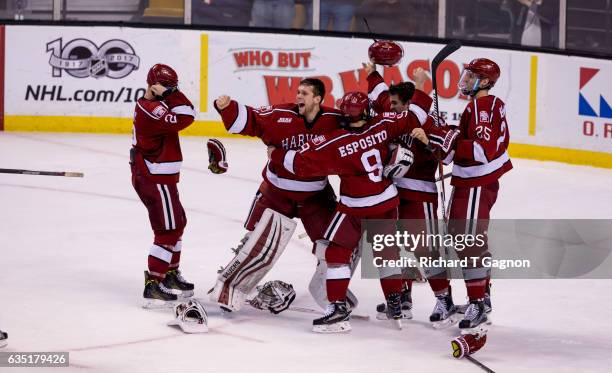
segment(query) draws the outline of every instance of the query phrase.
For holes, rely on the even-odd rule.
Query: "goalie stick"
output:
[[[437,70],[440,64],[449,56],[461,47],[461,43],[457,40],[453,40],[448,44],[436,55],[432,61],[431,66],[432,79],[434,94],[433,92],[434,106],[434,120],[437,126],[440,126],[440,118],[438,102],[437,77]],[[443,172],[443,165],[440,160],[438,163],[438,170],[441,181],[441,210],[445,224],[448,219],[446,212],[446,199]]]
[[[80,172],[66,172],[44,171],[31,170],[17,169],[8,169],[0,168],[0,173],[13,174],[35,175],[48,176],[52,176],[75,177],[84,177],[84,174]]]

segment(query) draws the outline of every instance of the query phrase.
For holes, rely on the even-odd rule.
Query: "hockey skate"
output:
[[[488,318],[485,309],[484,300],[475,300],[471,301],[466,311],[463,319],[459,323],[459,328],[462,334],[470,334],[478,336],[485,335],[491,323]]]
[[[394,326],[401,330],[402,328],[401,319],[402,321],[403,315],[402,310],[401,295],[397,293],[393,293],[387,297],[386,306],[386,316],[389,321],[390,319]]]
[[[184,298],[192,297],[194,294],[194,284],[188,282],[183,278],[179,269],[174,269],[168,271],[163,281],[162,282],[164,286],[178,296]]]
[[[436,296],[436,304],[432,313],[430,316],[430,321],[434,329],[444,329],[449,327],[455,324],[458,320],[458,316],[456,310],[456,306],[454,305],[450,291],[447,294]]]
[[[8,342],[8,335],[7,333],[0,330],[0,348],[7,346]]]
[[[492,312],[491,293],[491,288],[490,284],[489,284],[486,289],[484,301],[485,307],[485,312],[488,314]],[[458,305],[457,308],[457,312],[461,314],[465,314],[466,311],[470,304],[471,303],[465,303],[467,304]]]
[[[322,333],[332,333],[347,332],[351,330],[349,319],[350,319],[350,312],[347,308],[347,305],[345,301],[337,301],[329,304],[323,317],[313,320],[313,332]]]
[[[173,294],[170,289],[166,288],[164,284],[156,279],[151,277],[148,271],[145,271],[145,286],[143,294],[144,301],[143,304],[143,308],[149,309],[170,308],[174,307],[174,303],[177,299],[177,295]]]
[[[406,288],[401,291],[401,307],[402,319],[413,319],[412,310],[412,303],[411,292]],[[388,320],[387,311],[387,303],[381,303],[376,306],[377,314],[377,320]]]

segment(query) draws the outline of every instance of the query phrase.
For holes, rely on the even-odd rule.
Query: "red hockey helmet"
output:
[[[359,92],[347,92],[342,98],[340,105],[340,109],[345,117],[352,123],[358,121],[367,117],[369,110],[370,106],[370,102],[368,97],[365,93]]]
[[[459,88],[464,95],[473,96],[483,89],[489,89],[493,87],[500,75],[500,67],[494,62],[485,58],[478,58],[471,61],[464,69],[460,77],[458,85]],[[488,79],[488,85],[481,88],[480,84],[482,79]]]
[[[177,87],[178,83],[178,76],[175,70],[169,66],[164,64],[154,64],[150,69],[147,75],[147,85],[153,85],[158,83],[168,88]]]
[[[368,48],[368,54],[371,61],[376,64],[385,65],[391,66],[397,64],[402,58],[404,54],[403,49],[400,44],[390,40],[380,40],[375,42]]]
[[[471,61],[464,69],[471,71],[477,75],[481,78],[485,78],[489,79],[490,87],[492,87],[498,79],[501,73],[499,66],[493,61],[486,58],[478,58]]]

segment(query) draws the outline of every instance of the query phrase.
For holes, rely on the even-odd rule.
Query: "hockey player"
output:
[[[393,179],[398,190],[400,201],[398,211],[400,219],[410,219],[410,227],[404,227],[416,232],[436,233],[437,220],[437,189],[435,181],[435,176],[438,165],[437,157],[421,142],[413,140],[412,136],[404,135],[399,138],[397,143],[411,151],[415,155],[413,164],[404,176]],[[408,82],[404,82],[388,87],[381,76],[376,70],[376,65],[369,63],[363,63],[364,68],[368,74],[368,95],[378,110],[400,113],[415,107],[419,107],[418,99],[412,97],[416,89],[422,91],[427,77],[426,72],[421,68],[414,69],[415,84]],[[402,312],[404,318],[412,318],[412,299],[411,294],[413,278],[404,278],[401,297],[402,301]],[[426,133],[432,128],[433,124],[432,118],[428,117],[423,127]],[[385,303],[377,305],[380,316],[384,318]],[[414,252],[418,256],[428,249],[420,246]],[[415,276],[410,274],[406,277]]]
[[[300,81],[295,103],[280,104],[256,109],[237,102],[224,94],[215,101],[215,107],[219,113],[228,132],[261,138],[264,144],[288,150],[296,150],[314,137],[331,132],[339,128],[341,116],[340,111],[320,105],[325,96],[325,88],[322,80],[311,78]],[[310,176],[296,175],[275,164],[266,164],[262,172],[263,180],[256,194],[244,225],[248,232],[238,249],[257,247],[255,243],[263,238],[254,236],[256,225],[261,221],[265,211],[269,209],[281,226],[291,228],[287,218],[299,218],[313,243],[322,237],[336,206],[335,194],[325,175]],[[268,250],[268,257],[262,251],[260,259],[268,264],[256,271],[244,272],[249,266],[245,263],[231,262],[221,273],[211,295],[212,300],[231,310],[239,310],[245,297],[272,266],[285,248],[279,246],[277,251]],[[234,270],[233,264],[240,267]]]
[[[342,99],[341,108],[347,123],[344,128],[327,135],[322,135],[311,140],[298,151],[271,147],[269,153],[271,164],[297,176],[307,176],[340,175],[340,200],[334,216],[325,234],[325,239],[330,242],[324,254],[327,265],[327,295],[329,304],[323,317],[313,321],[313,332],[341,332],[350,330],[349,318],[350,314],[346,301],[351,272],[349,264],[351,256],[361,237],[361,219],[397,219],[398,193],[392,181],[385,176],[383,164],[390,155],[389,143],[404,134],[411,133],[422,141],[425,134],[419,127],[425,122],[427,112],[420,108],[398,114],[386,113],[370,118],[370,101],[363,92],[348,92]],[[387,268],[387,273],[381,272],[381,283],[391,318],[397,320],[401,317],[400,297],[401,285],[401,274],[395,273],[394,268]],[[416,92],[427,104],[427,111],[432,101],[423,92]],[[410,152],[406,150],[401,158],[409,165],[411,158]]]
[[[507,151],[509,136],[505,105],[501,99],[488,93],[493,88],[500,75],[500,67],[494,62],[485,58],[478,58],[471,61],[465,68],[460,78],[459,87],[463,94],[472,98],[465,108],[459,123],[459,135],[453,149],[445,159],[445,163],[454,162],[451,183],[454,188],[450,203],[449,234],[483,234],[487,229],[491,210],[497,198],[499,187],[499,178],[513,168]],[[489,285],[490,271],[481,265],[462,269],[470,303],[463,318],[458,325],[464,334],[481,334],[486,332],[487,316],[485,311],[490,310]],[[438,313],[438,319],[443,320],[452,315],[455,311],[447,278],[430,278],[429,282],[437,297],[437,302],[432,318]],[[459,256],[476,256],[484,257],[490,256],[486,242],[484,247],[467,249],[459,252]]]
[[[177,186],[182,160],[182,156],[178,132],[186,128],[194,121],[195,112],[190,101],[178,88],[178,75],[171,67],[163,64],[155,64],[147,74],[147,89],[144,96],[137,101],[134,115],[132,148],[130,152],[130,161],[133,187],[148,211],[149,219],[154,235],[153,243],[149,250],[148,269],[145,273],[144,304],[146,308],[165,306],[170,302],[177,300],[176,292],[180,292],[184,297],[193,295],[194,285],[184,280],[179,269],[182,242],[181,237],[186,224],[186,216],[180,200]]]

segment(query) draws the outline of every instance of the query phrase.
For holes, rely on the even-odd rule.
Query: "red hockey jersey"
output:
[[[409,135],[402,135],[398,142],[403,146],[413,152],[414,156],[414,162],[407,173],[402,177],[394,179],[400,198],[413,201],[419,201],[435,203],[438,197],[435,176],[438,165],[437,159],[432,152],[426,149],[425,145],[419,141],[414,141]],[[375,110],[384,111],[390,111],[390,103],[388,91],[389,88],[381,76],[378,72],[372,72],[368,77],[368,96],[374,103]],[[427,115],[431,107],[432,99],[423,92],[415,89],[415,93],[411,100],[410,108],[417,111],[421,109],[421,116],[427,116],[427,119],[423,127],[427,134],[434,125],[433,119]]]
[[[340,127],[341,115],[340,111],[323,106],[311,124],[300,115],[296,104],[282,104],[255,109],[232,100],[228,107],[220,112],[224,124],[229,133],[259,137],[266,145],[270,145],[287,150],[297,150],[314,137],[332,132]],[[290,172],[281,167],[268,163],[262,173],[264,180],[261,187],[263,193],[281,194],[288,198],[300,201],[325,188],[328,183],[326,175],[297,175]]]
[[[512,169],[512,165],[507,150],[509,142],[509,134],[504,101],[494,96],[488,95],[471,101],[466,107],[461,117],[459,125],[459,134],[455,149],[445,158],[445,164],[454,161],[451,184],[456,186],[467,187],[482,186],[498,180],[503,174]]]
[[[182,161],[182,156],[178,132],[189,126],[195,120],[195,112],[191,103],[181,91],[175,91],[167,97],[164,101],[150,100],[143,98],[138,99],[135,110],[133,125],[133,138],[132,142],[134,157],[133,161],[137,170],[155,183],[163,184],[178,183]]]
[[[399,114],[385,113],[372,119],[358,132],[341,129],[329,134],[316,137],[303,146],[299,151],[293,150],[276,149],[272,154],[270,162],[278,168],[283,168],[289,173],[304,177],[309,176],[340,175],[340,198],[339,209],[348,214],[360,217],[378,214],[396,207],[399,203],[397,189],[391,180],[383,177],[383,167],[390,154],[389,144],[404,134],[409,133],[420,124],[418,116],[410,110]]]

